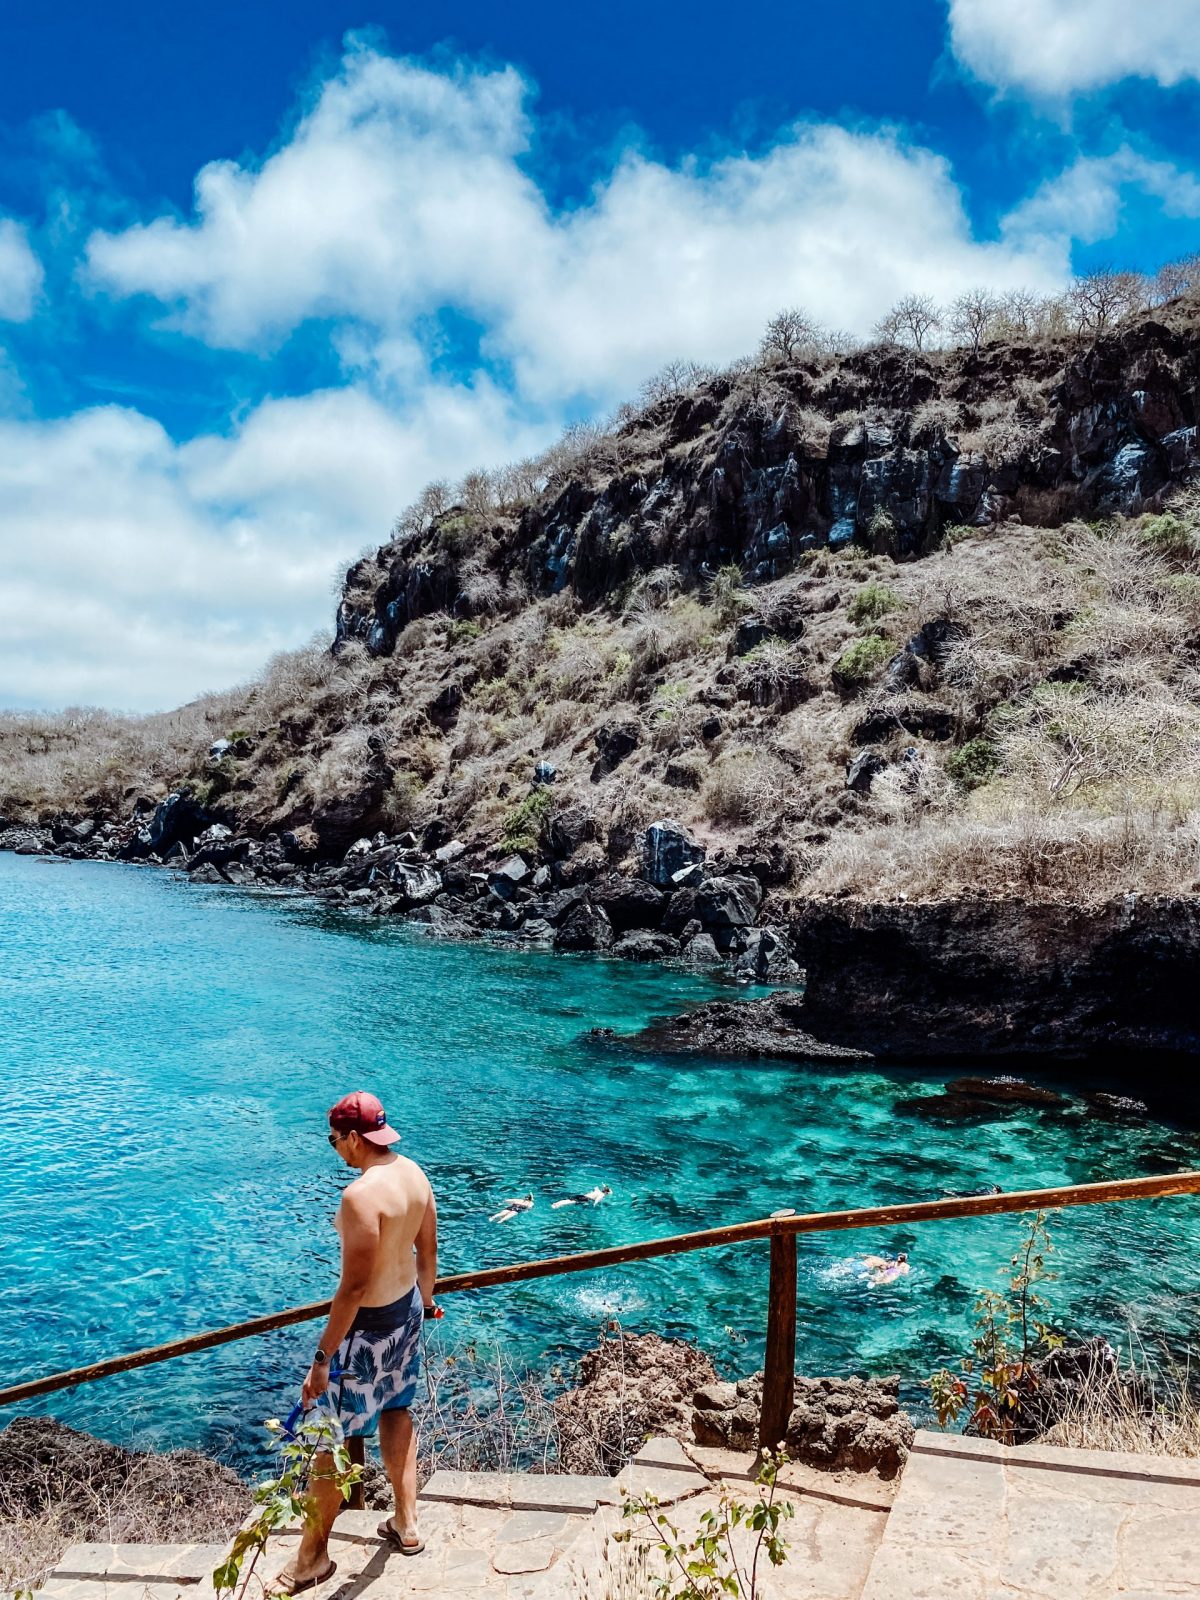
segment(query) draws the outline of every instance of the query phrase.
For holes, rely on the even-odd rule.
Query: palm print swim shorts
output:
[[[346,1436],[374,1435],[381,1412],[409,1408],[415,1400],[421,1365],[421,1338],[423,1311],[419,1285],[389,1306],[361,1307],[331,1366],[330,1391]]]

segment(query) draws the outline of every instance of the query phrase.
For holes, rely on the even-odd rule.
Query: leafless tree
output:
[[[1037,295],[1026,289],[1016,289],[1005,292],[999,299],[998,317],[1004,331],[1023,336],[1029,336],[1038,331],[1037,325],[1039,312],[1042,302]]]
[[[917,350],[924,350],[927,339],[942,326],[942,313],[931,297],[911,294],[898,301],[876,327],[877,336],[886,343],[907,343]]]
[[[644,382],[641,389],[641,397],[644,405],[651,406],[666,401],[679,399],[713,374],[710,369],[694,362],[685,360],[676,360],[668,363],[658,372]]]
[[[993,329],[997,316],[1001,309],[1000,303],[990,291],[984,288],[973,288],[959,295],[950,306],[950,330],[970,347],[973,353],[977,353],[984,339]]]
[[[1097,334],[1104,332],[1130,313],[1145,308],[1148,300],[1146,281],[1139,273],[1113,271],[1106,268],[1078,277],[1066,293],[1065,298],[1071,312],[1076,331]]]
[[[817,346],[819,338],[819,327],[801,308],[791,307],[780,311],[768,323],[761,340],[760,355],[763,360],[790,362],[805,348]]]
[[[397,538],[424,534],[451,503],[450,489],[445,481],[439,480],[425,486],[416,500],[401,513],[394,526],[393,536]]]
[[[485,471],[473,471],[463,478],[456,492],[456,499],[468,513],[477,518],[486,518],[495,510],[496,502],[495,486],[492,475]]]
[[[1200,255],[1191,254],[1177,261],[1164,264],[1155,274],[1150,287],[1151,304],[1162,304],[1181,295],[1200,288]]]

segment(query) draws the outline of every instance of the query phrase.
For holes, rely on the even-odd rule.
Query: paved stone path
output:
[[[796,1514],[786,1525],[790,1559],[760,1584],[763,1600],[1154,1600],[1200,1595],[1200,1566],[1194,1552],[1200,1521],[1200,1462],[1029,1446],[1007,1451],[985,1442],[919,1431],[900,1485],[788,1466],[780,1483]],[[338,1573],[314,1592],[312,1600],[459,1600],[639,1600],[650,1591],[630,1575],[657,1560],[648,1535],[621,1543],[620,1487],[656,1495],[685,1534],[695,1529],[703,1512],[716,1505],[719,1486],[745,1487],[751,1479],[749,1457],[651,1440],[618,1479],[438,1472],[421,1494],[424,1553],[407,1558],[378,1540],[379,1512],[343,1512],[330,1542]],[[211,1594],[211,1573],[224,1548],[79,1545],[69,1550],[41,1592],[49,1600],[196,1600]],[[296,1534],[273,1540],[267,1580],[291,1556]]]
[[[898,1496],[861,1600],[1098,1600],[1162,1600],[1176,1596],[1199,1597],[1200,1461],[1026,1445],[1012,1450],[988,1442],[918,1431]]]

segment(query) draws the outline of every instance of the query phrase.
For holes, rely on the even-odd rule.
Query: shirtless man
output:
[[[433,1295],[437,1272],[437,1223],[435,1202],[428,1179],[419,1166],[388,1148],[400,1137],[389,1125],[380,1100],[367,1092],[347,1094],[329,1111],[329,1142],[343,1161],[361,1174],[344,1190],[334,1222],[341,1238],[341,1275],[325,1328],[302,1388],[305,1407],[329,1390],[346,1436],[366,1436],[379,1427],[381,1454],[395,1494],[396,1512],[378,1530],[380,1537],[407,1556],[425,1548],[417,1530],[415,1437],[410,1413],[419,1374],[423,1317],[435,1314]],[[324,1582],[336,1570],[328,1555],[328,1539],[343,1497],[329,1476],[333,1464],[327,1454],[317,1457],[312,1475],[310,1511],[296,1558],[279,1573],[275,1588],[289,1595]]]

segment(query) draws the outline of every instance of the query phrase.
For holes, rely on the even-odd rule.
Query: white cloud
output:
[[[211,163],[197,175],[195,212],[91,236],[85,280],[97,294],[150,297],[164,321],[215,348],[269,352],[305,325],[339,360],[345,384],[292,399],[264,399],[227,432],[178,442],[141,411],[106,406],[52,422],[0,422],[0,529],[6,582],[0,592],[0,703],[167,705],[249,675],[273,652],[330,623],[332,569],[384,536],[393,516],[427,481],[524,455],[546,443],[570,413],[630,396],[641,379],[673,356],[720,361],[752,349],[768,317],[784,304],[803,303],[826,324],[865,332],[896,297],[916,289],[945,300],[974,282],[1052,291],[1068,277],[1072,239],[1103,236],[1131,185],[1190,215],[1195,180],[1126,150],[1102,161],[1081,161],[1011,214],[996,241],[976,240],[948,162],[893,130],[797,124],[764,153],[669,165],[628,150],[577,204],[556,208],[529,174],[534,135],[524,82],[515,71],[432,70],[355,45],[277,150],[260,161]],[[479,329],[478,372],[454,380],[443,375],[446,312],[457,313],[447,338]],[[488,369],[515,376],[514,395]]]
[[[523,81],[511,70],[440,73],[360,47],[352,49],[283,147],[259,164],[213,163],[198,175],[192,219],[161,218],[89,241],[90,281],[114,295],[148,295],[162,304],[175,324],[217,346],[266,349],[309,319],[334,319],[342,352],[369,344],[407,360],[418,321],[451,307],[481,325],[485,355],[513,367],[525,397],[550,403],[581,395],[604,401],[624,396],[649,372],[677,354],[716,361],[746,352],[779,305],[799,301],[831,324],[866,330],[897,296],[917,286],[944,295],[978,279],[1043,288],[1062,280],[1067,256],[1030,242],[977,244],[945,160],[891,132],[806,124],[787,130],[768,153],[671,167],[630,152],[579,205],[555,211],[521,164],[531,138]]]
[[[42,267],[29,242],[25,227],[10,218],[0,218],[0,321],[25,322],[32,316],[43,279]]]
[[[431,477],[454,473],[464,459],[498,462],[545,442],[485,383],[473,390],[431,383],[406,415],[393,415],[367,393],[351,388],[261,404],[231,437],[206,436],[177,445],[157,422],[136,411],[117,407],[94,408],[55,422],[0,422],[0,484],[5,582],[0,589],[0,703],[15,705],[107,704],[136,709],[162,708],[252,675],[276,649],[295,646],[332,622],[331,578],[363,545],[379,543],[395,512]]]
[[[949,0],[950,44],[957,59],[982,81],[1001,89],[1012,89],[1043,97],[1058,98],[1091,91],[1129,77],[1145,77],[1167,88],[1200,76],[1200,0],[1149,0],[1149,4],[1135,5],[1126,0]]]
[[[1072,240],[1089,244],[1114,236],[1120,226],[1122,207],[1130,191],[1152,197],[1167,216],[1200,218],[1200,180],[1167,161],[1147,158],[1125,145],[1105,157],[1081,157],[1064,171],[1045,181],[1033,194],[1009,213],[1003,223],[1005,237],[1015,242],[1022,240],[1060,241],[1068,249]]]

